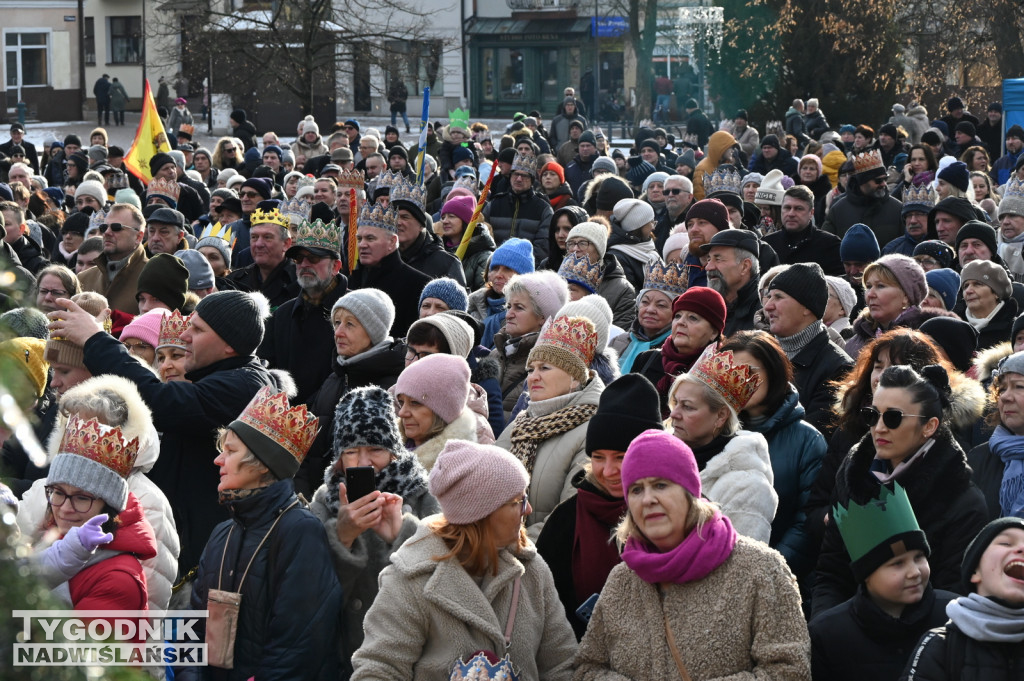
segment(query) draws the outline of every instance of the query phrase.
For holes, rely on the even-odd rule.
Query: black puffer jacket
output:
[[[419,295],[430,280],[429,276],[406,264],[396,250],[380,259],[376,266],[359,266],[349,277],[349,289],[377,288],[385,292],[395,304],[395,318],[389,334],[397,338],[406,336],[409,326],[419,318]]]
[[[242,593],[234,652],[234,669],[228,670],[211,667],[189,668],[176,677],[188,681],[203,679],[241,681],[256,676],[261,679],[333,681],[339,677],[338,631],[343,594],[332,564],[323,524],[307,509],[297,499],[290,480],[280,480],[256,495],[226,503],[232,518],[216,526],[202,555],[191,598],[191,608],[204,611],[211,588]],[[201,618],[195,632],[205,640],[205,620]],[[258,546],[280,516],[278,523],[257,553]],[[241,577],[252,559],[243,583]]]
[[[899,681],[1020,681],[1024,676],[1024,646],[1019,643],[997,643],[977,641],[966,636],[951,622],[944,627],[932,630],[923,636]],[[949,669],[956,664],[960,669]]]
[[[532,242],[535,262],[541,262],[548,254],[548,243],[549,227],[554,212],[546,198],[535,192],[532,188],[521,194],[510,192],[495,195],[484,208],[484,220],[491,225],[495,241],[499,246],[511,237],[522,238]]]
[[[466,282],[462,264],[457,257],[446,251],[440,237],[433,232],[423,229],[418,237],[405,251],[401,252],[402,261],[414,269],[419,271],[431,278],[449,277],[457,281],[465,287]],[[418,302],[418,292],[415,296]]]

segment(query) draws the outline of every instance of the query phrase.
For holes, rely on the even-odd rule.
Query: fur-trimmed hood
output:
[[[421,464],[427,471],[431,470],[447,441],[451,439],[465,440],[471,442],[478,442],[477,427],[477,415],[471,408],[465,407],[456,419],[450,423],[439,433],[419,446],[415,448],[414,453]]]
[[[1006,357],[1013,353],[1011,342],[1004,342],[982,351],[978,352],[973,361],[971,371],[976,379],[983,383],[989,382],[999,362]]]

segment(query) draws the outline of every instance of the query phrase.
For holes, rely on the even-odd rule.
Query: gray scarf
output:
[[[1000,643],[1017,643],[1024,642],[1024,608],[1009,608],[988,598],[973,593],[966,597],[961,597],[949,602],[946,607],[946,613],[954,624],[968,637],[978,641]]]

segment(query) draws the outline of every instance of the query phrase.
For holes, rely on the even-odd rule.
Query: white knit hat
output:
[[[430,325],[438,329],[448,343],[450,354],[466,359],[473,348],[474,334],[473,329],[464,321],[453,314],[438,313],[418,320],[410,326],[410,334],[415,326]]]
[[[586,239],[596,247],[601,259],[606,256],[608,235],[606,227],[600,224],[592,222],[584,222],[574,226],[566,237],[567,241],[577,237]]]
[[[781,206],[785,189],[782,183],[785,176],[781,170],[777,169],[773,169],[764,178],[755,195],[754,204],[760,204]]]
[[[843,309],[848,317],[856,306],[857,298],[853,288],[846,280],[836,276],[825,275],[827,285],[837,296]]]
[[[681,250],[688,253],[689,237],[686,231],[673,232],[667,239],[663,248],[662,255],[666,262],[669,254],[676,250]]]
[[[101,205],[105,205],[107,201],[107,192],[102,184],[93,180],[89,180],[79,184],[75,191],[75,197],[85,195],[94,197]]]
[[[583,297],[576,301],[569,301],[557,312],[556,317],[564,316],[571,317],[585,317],[593,323],[598,336],[596,353],[599,354],[606,349],[609,338],[609,331],[613,317],[612,311],[608,303],[601,295],[592,294]]]
[[[638,199],[623,199],[616,203],[613,212],[613,217],[622,227],[627,232],[632,232],[640,229],[655,220],[654,208],[647,203]]]

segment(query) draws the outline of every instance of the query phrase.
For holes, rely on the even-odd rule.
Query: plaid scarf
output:
[[[530,474],[532,474],[540,444],[551,437],[567,432],[590,420],[597,409],[597,405],[579,405],[560,409],[544,416],[530,417],[523,412],[514,420],[511,438],[511,452],[521,460]]]

